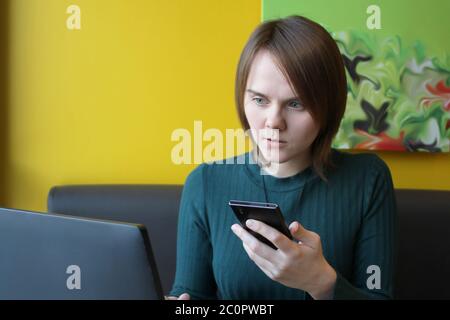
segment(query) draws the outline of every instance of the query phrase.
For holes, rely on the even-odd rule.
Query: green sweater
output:
[[[392,298],[396,226],[397,222],[394,190],[390,172],[386,164],[375,154],[352,154],[332,149],[332,155],[337,168],[328,173],[328,182],[323,181],[310,167],[291,177],[283,178],[260,174],[260,167],[254,163],[249,152],[231,159],[235,164],[203,163],[190,173],[185,182],[180,207],[178,226],[176,275],[170,295],[177,296],[185,292],[189,293],[192,299],[312,299],[305,291],[285,286],[267,277],[248,256],[243,247],[242,242],[230,229],[231,225],[239,222],[228,205],[229,199],[278,203],[288,225],[295,220],[299,221],[304,227],[319,234],[321,238],[324,256],[337,273],[334,295],[335,299],[374,299]],[[374,279],[372,265],[379,266],[380,287]],[[369,288],[368,283],[376,285]]]

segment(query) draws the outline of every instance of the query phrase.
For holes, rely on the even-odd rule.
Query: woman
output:
[[[395,244],[396,206],[391,175],[385,163],[375,154],[350,154],[331,149],[331,142],[337,131],[345,109],[347,92],[344,66],[338,47],[327,31],[315,22],[301,16],[293,16],[263,23],[253,32],[242,53],[238,65],[235,90],[237,109],[243,128],[252,130],[253,151],[234,158],[234,164],[202,164],[188,176],[182,194],[178,226],[176,278],[168,299],[348,299],[392,298]],[[247,226],[268,239],[276,246],[277,250],[261,242],[240,226],[228,204],[230,199],[278,203],[296,242],[260,221],[247,220]]]

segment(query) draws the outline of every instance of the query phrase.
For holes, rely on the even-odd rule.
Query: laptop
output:
[[[55,299],[59,300],[74,299],[140,299],[163,300],[164,296],[151,245],[146,229],[143,225],[85,218],[4,208],[0,208],[0,299],[36,299],[40,300]]]

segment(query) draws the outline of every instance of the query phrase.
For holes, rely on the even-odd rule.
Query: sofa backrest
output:
[[[396,297],[402,299],[450,299],[450,191],[414,190],[396,190],[399,223],[398,234],[398,253],[396,279]]]
[[[155,255],[165,295],[170,291],[175,276],[177,219],[182,186],[178,185],[75,185],[71,186],[56,186],[51,189],[48,196],[48,212],[144,224],[147,227]],[[450,191],[408,190],[396,189],[399,224],[397,268],[395,281],[396,298],[407,299],[450,298]]]
[[[161,280],[164,293],[166,294],[170,291],[175,275],[177,222],[180,196],[181,197],[182,186],[178,185],[78,185],[74,186],[60,186],[51,188],[48,197],[48,212],[72,215],[93,218],[119,221],[146,225],[148,232]]]

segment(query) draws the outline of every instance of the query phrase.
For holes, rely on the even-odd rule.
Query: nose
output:
[[[266,121],[265,126],[267,128],[273,129],[284,130],[286,127],[286,123],[283,116],[282,110],[283,109],[278,106],[274,104],[267,109]]]

